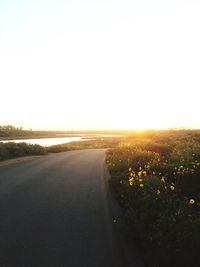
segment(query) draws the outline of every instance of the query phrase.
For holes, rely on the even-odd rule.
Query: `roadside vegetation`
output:
[[[0,161],[9,159],[14,158],[25,156],[36,155],[43,155],[47,154],[47,152],[45,148],[41,146],[35,144],[35,145],[24,143],[18,143],[11,142],[7,143],[0,143]]]
[[[151,267],[186,266],[200,266],[200,189],[200,131],[171,131],[167,132],[151,132],[144,134],[130,136],[120,143],[118,147],[107,152],[107,163],[111,176],[110,185],[122,209],[125,228],[131,237],[136,241],[145,261],[145,266]]]

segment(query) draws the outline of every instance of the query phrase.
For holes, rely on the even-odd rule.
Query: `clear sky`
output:
[[[45,129],[125,129],[179,127],[200,127],[200,0],[60,0],[36,0],[32,1],[18,0],[0,0],[0,125],[11,124],[26,128]]]

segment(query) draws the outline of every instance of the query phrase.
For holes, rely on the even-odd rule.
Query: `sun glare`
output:
[[[0,124],[11,124],[25,128],[42,129],[156,129],[174,127],[200,127],[199,110],[200,37],[197,33],[200,23],[199,6],[197,2],[192,5],[185,0],[185,5],[179,1],[170,2],[170,8],[162,2],[153,1],[150,6],[147,0],[145,5],[136,1],[129,1],[120,6],[118,0],[115,4],[110,2],[86,2],[77,4],[60,1],[53,3],[40,0],[44,4],[39,6],[35,3],[30,7],[28,3],[17,7],[17,11],[5,3],[0,9],[0,13],[7,14],[1,17],[3,21],[0,25],[1,34],[0,41],[0,66],[1,76],[0,85],[1,91]]]

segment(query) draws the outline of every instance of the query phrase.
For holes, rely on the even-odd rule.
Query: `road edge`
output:
[[[115,241],[115,245],[114,249],[119,261],[119,266],[124,267],[143,267],[145,266],[143,262],[142,263],[142,258],[134,241],[125,234],[121,227],[122,223],[122,211],[114,196],[109,184],[109,181],[111,178],[109,171],[106,164],[105,159],[103,165],[104,175],[104,179],[106,196],[106,200],[108,207],[108,211],[111,222],[111,229],[114,241]]]

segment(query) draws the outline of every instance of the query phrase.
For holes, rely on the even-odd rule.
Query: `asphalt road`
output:
[[[112,219],[109,215],[107,204],[104,176],[104,168],[105,150],[102,149],[98,150],[93,150],[73,151],[54,154],[12,164],[0,166],[0,267],[27,267],[31,266],[38,267],[52,266],[59,267],[63,266],[72,267],[115,267],[119,266],[119,256],[116,248],[112,230]]]

